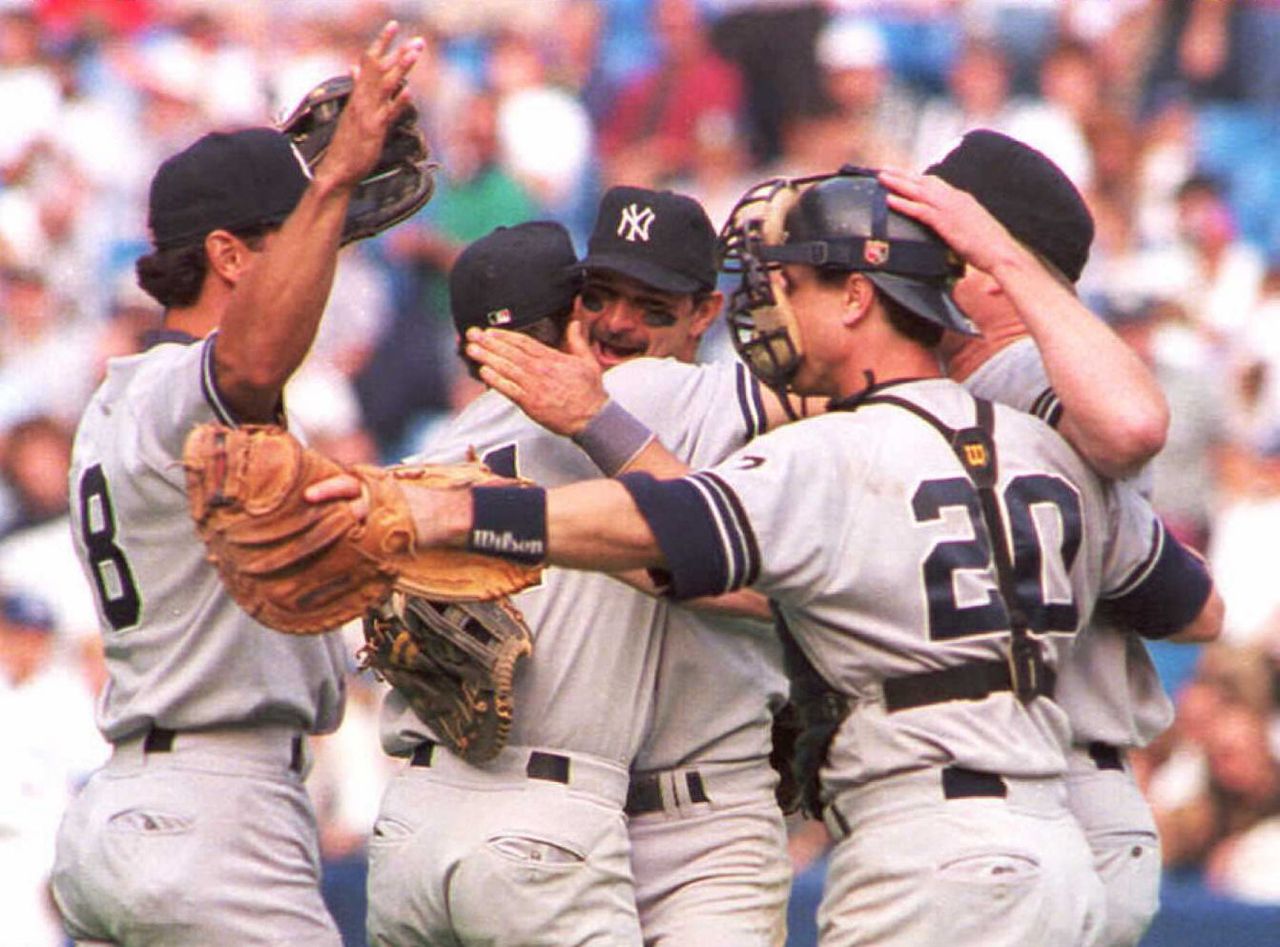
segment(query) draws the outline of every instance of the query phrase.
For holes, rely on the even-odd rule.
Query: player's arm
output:
[[[1081,302],[1069,285],[1050,272],[1034,254],[1010,235],[972,196],[935,177],[883,172],[881,178],[890,190],[889,205],[930,225],[969,264],[990,275],[1010,301],[1040,351],[1048,378],[1064,410],[1058,429],[1100,473],[1114,477],[1130,475],[1162,449],[1169,425],[1169,408],[1157,381],[1136,353]]]
[[[683,478],[662,481],[645,474],[629,474],[619,479],[584,481],[548,490],[536,487],[483,487],[405,492],[418,549],[455,548],[527,562],[614,573],[643,569],[664,571],[668,577],[667,595],[682,600],[725,594],[749,585],[760,572],[759,546],[736,498],[725,496],[723,483],[705,471]],[[362,495],[359,479],[341,474],[306,488],[305,497],[311,503],[351,500],[354,514],[362,518],[368,514],[368,498]]]
[[[355,71],[354,88],[340,118],[330,146],[298,204],[278,232],[270,237],[265,251],[233,289],[215,344],[214,362],[219,392],[241,419],[274,420],[282,387],[310,350],[333,280],[339,239],[352,191],[379,157],[386,132],[409,98],[402,81],[423,51],[419,38],[392,52],[391,47],[398,27],[391,21],[364,52]]]
[[[1098,606],[1125,626],[1147,638],[1186,643],[1205,643],[1215,640],[1221,633],[1224,615],[1224,603],[1214,584],[1210,571],[1203,557],[1168,533],[1161,522],[1153,517],[1149,550],[1147,555],[1117,587],[1104,595]]]
[[[685,606],[701,612],[751,619],[772,623],[773,613],[767,597],[751,589],[740,589],[722,595],[700,597],[682,602]],[[666,588],[660,585],[651,571],[633,570],[613,575],[619,580],[645,594],[657,597],[665,594]]]

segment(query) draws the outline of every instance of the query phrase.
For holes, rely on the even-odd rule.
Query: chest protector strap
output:
[[[1008,663],[1013,692],[1024,704],[1039,696],[1053,693],[1053,676],[1045,661],[1039,643],[1028,634],[1027,614],[1017,594],[1012,558],[1002,511],[995,492],[998,468],[996,446],[993,438],[994,411],[990,400],[976,399],[977,426],[953,429],[917,403],[889,394],[873,394],[861,401],[860,405],[881,403],[890,404],[908,410],[935,428],[952,449],[977,491],[995,566],[999,589],[1010,621],[1011,639]]]

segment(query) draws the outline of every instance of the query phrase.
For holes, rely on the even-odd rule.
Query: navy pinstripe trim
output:
[[[627,490],[652,532],[664,557],[670,581],[666,590],[671,597],[680,599],[719,594],[729,590],[729,566],[712,507],[708,500],[687,478],[659,481],[651,475],[637,472],[624,474],[617,479]]]
[[[737,588],[753,584],[759,576],[760,562],[759,548],[755,536],[740,500],[729,485],[718,475],[708,470],[692,475],[688,478],[706,490],[712,498],[725,532],[726,551],[730,553],[735,570],[731,577],[731,588]]]
[[[763,433],[767,427],[767,420],[763,401],[758,383],[743,364],[735,364],[737,395],[740,409],[742,413],[746,432],[746,440],[751,440]]]
[[[212,333],[205,342],[201,360],[201,384],[203,395],[219,421],[227,426],[235,426],[237,422],[221,398],[217,390],[214,366],[214,347],[217,337],[217,333]]]
[[[1030,413],[1056,428],[1061,419],[1062,409],[1060,400],[1052,388],[1046,388],[1033,402]]]
[[[1124,625],[1149,638],[1162,638],[1178,632],[1195,621],[1212,592],[1213,582],[1204,563],[1179,542],[1169,537],[1161,546],[1160,554],[1141,583],[1128,590],[1123,596],[1109,598],[1106,604],[1107,611]]]
[[[1121,584],[1116,590],[1104,594],[1102,598],[1111,599],[1117,599],[1122,598],[1129,594],[1149,577],[1156,564],[1161,558],[1166,541],[1166,534],[1164,526],[1160,520],[1155,520],[1154,535],[1147,555],[1144,559]]]

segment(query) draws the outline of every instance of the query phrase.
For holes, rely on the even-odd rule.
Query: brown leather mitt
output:
[[[492,759],[506,743],[515,715],[513,684],[517,666],[533,652],[532,635],[520,612],[505,597],[493,601],[445,603],[395,592],[379,606],[367,612],[363,624],[366,643],[360,654],[362,668],[369,669],[396,689],[421,720],[430,726],[434,735],[465,761],[479,763]]]
[[[536,583],[542,569],[458,550],[414,550],[414,530],[405,491],[416,489],[447,489],[479,484],[511,484],[479,463],[389,467],[345,466],[305,447],[284,429],[273,425],[249,425],[233,428],[211,423],[196,427],[186,441],[183,456],[191,514],[211,560],[235,601],[258,621],[282,632],[311,634],[327,631],[363,615],[366,609],[385,600],[394,589],[440,601],[491,600]],[[360,480],[369,503],[368,517],[360,521],[347,500],[310,504],[303,495],[308,485],[345,473]]]

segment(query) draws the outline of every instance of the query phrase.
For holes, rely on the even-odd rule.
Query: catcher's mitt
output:
[[[393,588],[439,600],[493,599],[535,583],[541,569],[454,549],[414,550],[414,530],[404,491],[423,488],[442,489],[488,483],[512,483],[478,463],[391,467],[345,466],[303,446],[282,427],[249,424],[235,429],[208,423],[195,428],[186,441],[183,457],[191,515],[217,569],[236,603],[262,623],[286,633],[320,633],[361,616],[367,608],[384,600]],[[357,519],[348,500],[310,504],[302,495],[309,485],[344,472],[360,480],[370,504],[366,519]]]
[[[403,110],[387,132],[379,160],[355,189],[351,197],[341,236],[342,245],[377,234],[409,217],[428,202],[435,188],[434,170],[439,166],[429,160],[429,150],[418,124],[418,112],[411,104]],[[338,119],[352,91],[353,81],[349,74],[326,79],[310,91],[281,125],[281,131],[288,135],[309,168],[313,168],[323,157],[332,139]]]
[[[512,684],[518,662],[532,653],[532,636],[519,611],[504,597],[494,601],[443,603],[397,592],[365,615],[364,624],[366,643],[360,654],[362,668],[369,668],[396,689],[418,716],[454,753],[475,764],[492,759],[506,743],[514,715]]]

